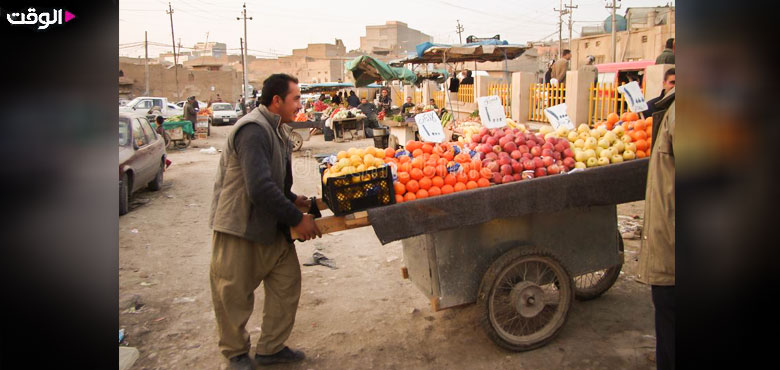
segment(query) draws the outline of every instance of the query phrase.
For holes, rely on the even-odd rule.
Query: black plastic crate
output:
[[[395,192],[393,184],[392,172],[390,166],[384,166],[380,168],[338,177],[329,177],[326,183],[322,185],[323,199],[335,215],[339,216],[385,205],[395,204]],[[320,168],[321,177],[326,168],[323,164]]]

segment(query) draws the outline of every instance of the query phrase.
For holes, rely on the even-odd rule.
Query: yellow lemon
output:
[[[375,155],[376,158],[380,159],[384,159],[386,155],[385,151],[380,149],[381,150],[377,150],[374,155]]]
[[[376,148],[372,147],[369,147],[365,149],[365,154],[369,154],[374,155],[376,154]]]
[[[350,165],[351,163],[350,159],[346,158],[343,158],[339,160],[338,164],[340,169],[346,167]]]
[[[376,160],[375,156],[369,153],[368,153],[363,156],[363,163],[368,164],[370,164],[374,163],[375,158]]]
[[[356,154],[350,157],[350,161],[352,166],[356,166],[362,163],[362,158]]]
[[[385,164],[383,160],[378,158],[377,157],[374,161],[374,167],[378,168]]]
[[[340,160],[344,158],[347,158],[348,155],[346,151],[339,151],[337,155],[337,159]]]
[[[357,149],[356,153],[354,153],[362,158],[365,154],[365,151],[362,149]]]
[[[348,166],[343,169],[342,170],[343,174],[351,174],[355,172],[356,172],[356,168],[357,167],[349,165],[351,166]]]
[[[362,172],[366,170],[366,166],[363,164],[359,164],[356,169],[358,173],[359,172]]]
[[[357,154],[357,149],[355,148],[349,148],[347,151],[347,155],[350,156]]]
[[[355,183],[359,183],[361,181],[361,177],[359,176],[356,176],[352,177],[352,182]]]

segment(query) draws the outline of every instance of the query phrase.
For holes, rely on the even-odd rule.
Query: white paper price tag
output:
[[[501,100],[498,96],[492,95],[494,96],[478,97],[478,105],[479,113],[483,126],[490,129],[497,128],[501,128],[507,126],[504,108],[501,104]]]
[[[566,102],[561,104],[544,109],[544,113],[555,130],[562,127],[572,130],[575,128],[569,117],[567,113]]]
[[[631,83],[624,85],[618,87],[618,91],[622,94],[628,104],[629,110],[633,112],[641,112],[647,110],[648,106],[643,95],[639,85],[636,81],[632,81]]]
[[[431,111],[415,115],[415,121],[418,127],[418,131],[422,141],[427,142],[441,143],[441,142],[445,141],[445,137],[440,120],[434,111]]]

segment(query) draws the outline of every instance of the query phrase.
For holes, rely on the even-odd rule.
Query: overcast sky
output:
[[[247,16],[254,19],[247,21],[248,54],[260,57],[272,57],[291,54],[293,48],[305,48],[308,43],[334,43],[337,37],[343,41],[348,51],[360,48],[360,36],[365,36],[365,25],[381,25],[390,20],[402,21],[410,27],[432,36],[435,42],[458,43],[457,19],[464,28],[462,35],[464,43],[466,36],[489,37],[499,33],[502,40],[522,44],[528,41],[558,40],[558,14],[552,9],[559,8],[560,0],[490,0],[448,1],[426,0],[315,1],[307,0],[277,1],[207,0],[172,0],[175,43],[181,42],[183,52],[198,42],[213,41],[226,43],[230,54],[240,54],[240,39],[243,35],[243,22],[235,19],[241,16],[243,3],[247,5]],[[144,57],[144,31],[148,31],[150,57],[156,57],[159,53],[171,51],[171,22],[167,12],[169,2],[161,0],[128,0],[119,2],[119,51],[122,56]],[[573,12],[573,37],[578,38],[581,27],[597,25],[611,14],[606,0],[573,0],[571,5],[578,6]],[[628,7],[663,6],[675,2],[659,0],[625,0],[617,2],[621,7],[616,13],[623,15]],[[563,37],[568,38],[568,15],[564,15]]]

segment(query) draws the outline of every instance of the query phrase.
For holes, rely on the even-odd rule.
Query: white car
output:
[[[216,103],[212,103],[212,124],[216,126],[226,124],[235,124],[238,118],[236,112],[235,108],[229,103],[220,102]]]
[[[138,97],[128,102],[126,105],[118,107],[121,112],[135,113],[148,115],[150,110],[154,107],[159,107],[161,111],[162,116],[166,118],[182,114],[183,112],[181,108],[172,103],[169,103],[167,99],[163,97]]]
[[[204,102],[200,101],[198,101],[199,109],[201,109],[201,110],[206,108],[208,104]],[[184,105],[187,102],[185,101],[180,101],[175,104],[175,105],[183,109]]]

